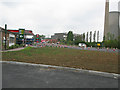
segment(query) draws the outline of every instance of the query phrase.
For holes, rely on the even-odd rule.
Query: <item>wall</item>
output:
[[[5,49],[5,32],[2,32],[2,49]],[[6,46],[9,46],[9,33],[7,33],[6,35],[7,39],[6,37],[7,42],[6,40]]]

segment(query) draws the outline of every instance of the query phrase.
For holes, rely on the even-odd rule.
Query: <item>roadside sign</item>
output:
[[[97,45],[99,48],[101,46],[99,42]]]
[[[19,29],[19,37],[20,39],[24,39],[24,37],[25,29]]]
[[[19,34],[24,34],[25,30],[26,29],[19,29]]]

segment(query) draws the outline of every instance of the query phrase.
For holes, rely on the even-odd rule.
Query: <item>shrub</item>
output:
[[[15,44],[15,47],[18,48],[19,46],[19,44]]]
[[[15,45],[12,45],[12,49],[16,48],[15,47]]]
[[[69,41],[68,40],[67,45],[73,45],[73,41]]]
[[[12,46],[11,46],[7,49],[12,49]]]
[[[9,49],[9,46],[7,46],[7,49]]]
[[[13,49],[14,47],[14,45],[13,45],[9,47],[9,49]]]
[[[16,44],[16,45],[9,46],[8,49],[14,49],[19,47],[20,46]]]
[[[112,48],[110,47],[115,48],[119,48],[119,41],[115,40],[106,40],[108,41],[104,41],[104,45],[105,47],[109,47]]]
[[[21,44],[20,43],[20,47],[23,47],[25,45]]]

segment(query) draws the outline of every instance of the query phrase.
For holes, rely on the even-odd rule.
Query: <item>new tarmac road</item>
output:
[[[3,72],[2,74],[3,76],[2,84],[3,88],[118,88],[118,80],[113,78],[94,75],[90,74],[82,73],[75,71],[71,71],[58,69],[52,68],[46,68],[35,66],[31,66],[15,64],[4,64],[6,63],[2,64]]]

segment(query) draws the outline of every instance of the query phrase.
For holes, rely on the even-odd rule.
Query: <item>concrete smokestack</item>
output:
[[[105,7],[105,17],[104,21],[105,19],[104,24],[104,40],[106,40],[106,37],[109,30],[109,0],[106,0]]]
[[[120,0],[118,3],[118,12],[119,14],[118,19],[119,17],[118,26],[119,24],[118,32],[118,36],[120,37]],[[118,39],[120,42],[120,38],[119,38]],[[120,44],[119,45],[120,47]]]

